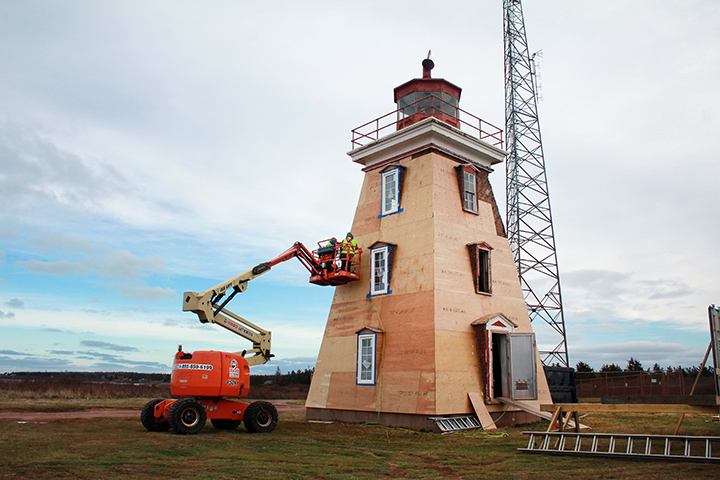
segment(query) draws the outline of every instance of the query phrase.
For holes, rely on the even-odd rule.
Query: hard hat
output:
[[[354,238],[352,233],[351,232],[347,232],[347,233],[346,237],[349,238]]]

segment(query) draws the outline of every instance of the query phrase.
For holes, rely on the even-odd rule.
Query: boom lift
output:
[[[249,367],[266,363],[274,356],[271,352],[271,333],[227,309],[227,305],[237,294],[245,291],[250,281],[269,271],[274,265],[297,257],[310,273],[310,283],[326,286],[336,286],[359,280],[361,249],[355,246],[351,252],[333,239],[318,242],[318,249],[311,252],[301,243],[297,242],[278,257],[268,262],[262,263],[201,293],[185,292],[183,296],[183,311],[193,311],[202,323],[215,323],[252,342],[252,348],[233,353],[214,351],[183,352],[181,345],[175,356],[171,378],[171,396],[180,398],[152,400],[146,404],[141,413],[142,424],[148,431],[166,431],[170,429],[179,434],[195,434],[201,430],[209,417],[214,427],[220,429],[235,429],[243,422],[250,433],[269,433],[274,429],[278,418],[277,411],[271,403],[262,401],[248,403],[237,400],[248,395],[250,384]]]

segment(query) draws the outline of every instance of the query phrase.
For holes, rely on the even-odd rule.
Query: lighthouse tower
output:
[[[423,60],[423,76],[400,85],[393,91],[397,110],[353,131],[352,161],[360,165],[365,176],[351,230],[362,251],[361,280],[336,288],[306,405],[308,419],[371,422],[418,429],[435,429],[434,417],[478,415],[484,421],[502,416],[502,422],[530,420],[529,414],[506,401],[539,410],[539,403],[552,403],[507,237],[488,179],[493,167],[504,159],[501,130],[459,109],[461,88],[445,80],[432,77],[433,61]]]

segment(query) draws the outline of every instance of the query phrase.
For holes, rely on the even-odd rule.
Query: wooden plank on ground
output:
[[[552,429],[554,422],[553,420],[557,421],[561,414],[558,408],[558,405],[563,405],[562,412],[568,415],[567,420],[565,423],[565,428],[569,427],[576,430],[581,429],[590,429],[590,427],[581,423],[576,426],[576,422],[570,419],[571,410],[564,408],[567,405],[577,405],[575,404],[560,404],[550,405],[551,409],[547,409],[543,408],[539,411],[531,406],[522,402],[504,397],[498,397],[496,400],[519,409],[523,410],[546,420],[551,421],[549,429]],[[546,412],[556,412],[558,415],[553,415]],[[541,407],[545,407],[548,405],[541,405]]]
[[[683,404],[611,404],[579,403],[575,404],[569,403],[561,404],[544,404],[539,407],[544,412],[553,412],[557,410],[558,406],[562,406],[562,410],[566,412],[605,413],[611,413],[615,412],[622,413],[687,413],[714,414],[718,413],[718,406],[689,405]]]
[[[509,405],[532,414],[546,420],[551,420],[552,415],[545,412],[554,410],[545,410],[541,411],[536,409],[529,405],[522,402],[518,401],[505,397],[499,397],[495,399],[503,403]]]
[[[489,430],[497,428],[485,405],[483,396],[477,392],[468,392],[468,396],[482,426],[484,430]]]

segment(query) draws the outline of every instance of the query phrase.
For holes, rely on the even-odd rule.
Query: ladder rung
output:
[[[430,417],[430,420],[434,421],[441,431],[446,432],[479,428],[483,428],[476,416],[467,416],[465,417]]]
[[[535,438],[535,434],[531,432],[530,437],[528,444],[528,449],[531,449],[531,451],[534,447]]]
[[[530,436],[527,448],[517,449],[525,452],[538,453],[567,454],[624,458],[631,457],[650,459],[684,460],[720,463],[720,455],[713,456],[712,443],[720,444],[720,437],[697,437],[666,435],[649,435],[593,433],[583,433],[559,431],[557,432],[523,432]],[[654,441],[665,442],[661,453],[653,453],[652,445]],[[639,452],[635,452],[636,441],[645,442],[644,448]],[[590,449],[583,449],[583,442],[586,438],[591,441]],[[694,443],[696,451],[702,451],[702,455],[692,455]],[[627,445],[619,451],[616,451],[623,441],[627,441]],[[574,438],[575,442],[573,446],[569,446],[568,438]],[[679,453],[673,453],[673,442],[678,444],[674,451]]]

